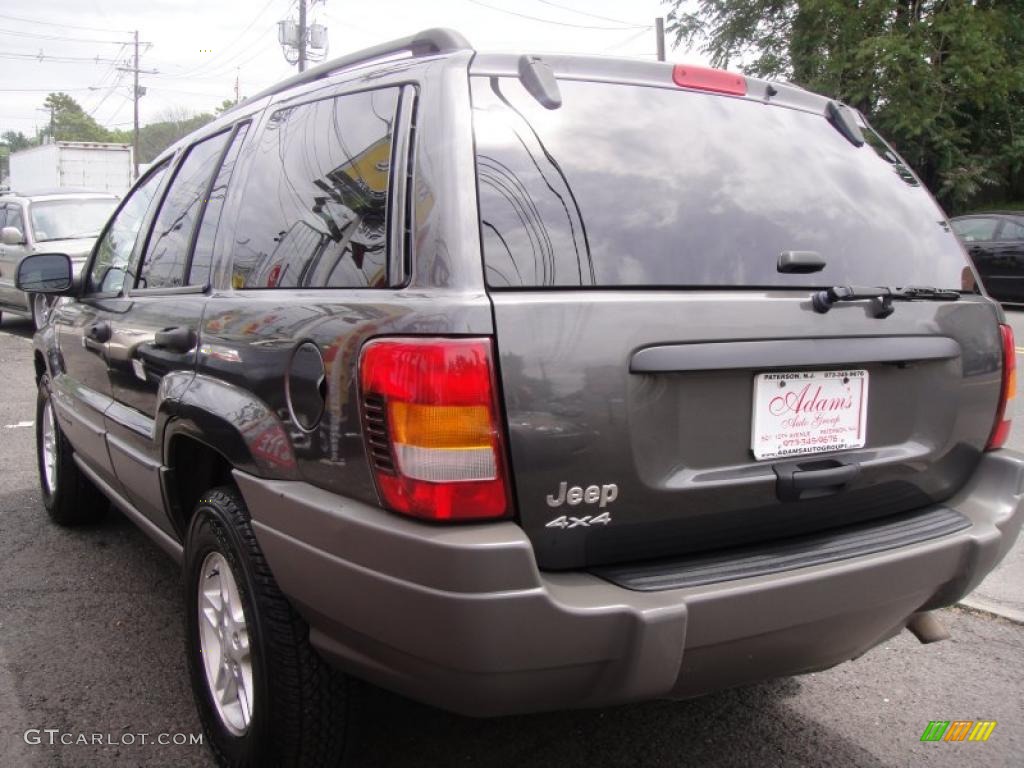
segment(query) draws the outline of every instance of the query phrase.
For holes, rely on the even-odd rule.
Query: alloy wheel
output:
[[[41,431],[43,478],[46,492],[51,495],[57,491],[57,433],[52,403],[47,399],[43,408]]]
[[[45,295],[41,294],[35,294],[32,298],[32,312],[33,322],[36,329],[42,328],[46,323],[49,311],[48,303]]]
[[[226,728],[236,736],[244,735],[250,725],[253,709],[253,676],[249,634],[237,585],[228,562],[221,553],[215,551],[208,554],[203,562],[198,587],[199,632],[206,682],[217,712]]]

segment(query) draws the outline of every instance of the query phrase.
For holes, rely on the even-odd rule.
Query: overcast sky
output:
[[[131,127],[130,74],[116,69],[129,61],[131,32],[137,29],[144,42],[141,67],[159,71],[140,78],[148,93],[140,102],[142,125],[177,107],[206,112],[233,95],[237,74],[243,98],[295,72],[284,58],[277,40],[276,21],[297,17],[296,0],[4,0],[0,6],[0,55],[4,76],[0,86],[0,132],[14,129],[30,135],[49,118],[41,106],[48,91],[67,91],[105,127]],[[431,27],[444,25],[461,31],[478,50],[564,52],[655,58],[654,18],[669,11],[661,0],[319,0],[310,9],[310,20],[327,26],[331,57]],[[698,63],[705,59],[696,52],[670,51],[668,59]]]

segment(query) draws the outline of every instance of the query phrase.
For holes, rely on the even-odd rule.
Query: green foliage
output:
[[[139,134],[139,163],[151,163],[162,151],[186,135],[213,120],[214,116],[208,113],[194,114],[185,110],[169,110],[160,115],[161,119],[141,127]],[[131,141],[130,131],[128,141]]]
[[[58,141],[82,141],[105,142],[110,141],[110,132],[84,111],[82,107],[70,96],[64,93],[51,93],[45,99],[43,107],[51,111],[52,121],[42,131],[43,135],[50,136],[52,131],[54,139]]]
[[[69,95],[62,93],[51,93],[44,102],[45,107],[52,110],[56,141],[92,141],[131,144],[133,139],[132,130],[111,130],[100,125]],[[139,127],[139,140],[138,163],[150,163],[159,153],[182,137],[214,119],[210,113],[195,114],[186,110],[174,109],[164,112],[157,121]],[[24,146],[12,147],[12,152],[35,143],[18,133],[19,141],[30,142]],[[50,136],[50,125],[41,131],[44,136]],[[13,132],[3,134],[5,142]]]
[[[7,131],[0,135],[0,142],[8,148],[9,152],[16,152],[34,146],[35,142],[31,138],[26,136],[21,131]]]
[[[1024,35],[1024,0],[717,0],[670,0],[669,30],[675,32],[675,43],[701,44],[716,66],[738,65],[749,75],[785,79],[856,106],[896,147],[950,211],[956,212],[976,200],[1024,197]]]
[[[216,107],[215,110],[216,114],[219,115],[234,107],[239,101],[232,99],[224,99],[220,106]]]

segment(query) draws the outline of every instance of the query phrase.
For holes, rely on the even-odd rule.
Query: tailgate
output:
[[[923,303],[904,304],[882,325],[858,306],[815,316],[806,297],[777,292],[698,294],[629,292],[497,293],[492,295],[519,513],[543,567],[566,568],[720,548],[855,523],[943,500],[958,490],[972,472],[990,433],[1000,389],[1000,341],[992,307],[980,297],[946,305]],[[864,447],[763,459],[754,459],[754,386],[758,373],[865,370],[866,376]],[[843,484],[814,487],[814,474],[842,467],[855,468]],[[785,471],[804,472],[808,487],[786,494]],[[812,425],[817,414],[812,391],[803,397],[803,418]],[[814,343],[793,337],[794,327],[813,327]],[[658,352],[648,370],[636,369],[652,349]],[[809,426],[795,433],[826,431]]]
[[[472,84],[484,267],[491,298],[519,518],[545,568],[573,568],[736,546],[862,522],[949,498],[971,475],[992,429],[1001,389],[1001,345],[997,308],[974,290],[974,275],[943,213],[898,156],[864,124],[864,143],[829,120],[826,100],[788,89],[750,82],[745,98],[674,87],[669,66],[635,65],[640,84],[587,81],[587,64],[552,63],[561,90],[562,106],[545,110],[514,77],[478,58]],[[887,316],[871,301],[841,302],[825,313],[815,311],[810,296],[825,287],[846,286],[929,286],[951,290],[956,300],[897,301]],[[795,271],[782,255],[793,252],[811,264]]]

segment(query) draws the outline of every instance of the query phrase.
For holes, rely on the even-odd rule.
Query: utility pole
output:
[[[116,68],[120,71],[132,72],[133,76],[133,86],[132,90],[133,102],[133,178],[138,179],[139,149],[139,100],[146,92],[146,88],[139,86],[139,73],[158,74],[158,70],[141,70],[139,66],[139,34],[137,30],[133,34],[134,53],[131,66]]]
[[[49,107],[45,106],[37,109],[37,111],[48,111],[49,115],[50,143],[56,142],[56,137],[55,132],[56,128],[55,123],[55,110],[52,104]]]
[[[307,27],[306,26],[306,0],[298,0],[298,72],[304,72],[306,65]]]
[[[234,87],[235,99],[235,104],[238,104],[240,100],[240,86],[239,82],[240,72],[240,67],[236,69],[236,75]]]
[[[656,39],[657,61],[665,61],[665,40],[664,17],[656,17],[655,21],[656,35]]]
[[[139,134],[139,41],[138,30],[134,30],[134,57],[133,72],[134,78],[133,89],[133,179],[138,179]]]
[[[322,61],[326,57],[328,45],[327,40],[327,27],[319,22],[310,23],[310,11],[318,2],[323,3],[327,0],[297,0],[298,14],[298,22],[290,18],[278,22],[278,39],[285,59],[289,64],[296,65],[300,73],[305,71],[310,62]]]

